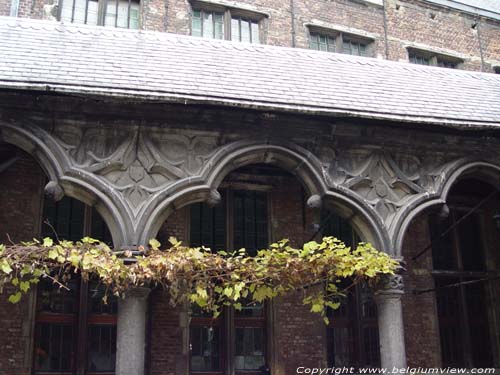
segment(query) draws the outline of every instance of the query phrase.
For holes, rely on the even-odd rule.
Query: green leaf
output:
[[[9,296],[8,301],[14,304],[18,303],[20,301],[21,297],[21,292],[18,292]]]
[[[53,246],[53,240],[51,238],[47,237],[46,236],[43,240],[43,242],[42,246],[45,247],[49,247]]]
[[[58,249],[52,248],[54,249],[49,250],[48,254],[48,258],[54,260],[58,258],[59,254],[57,250]]]
[[[8,261],[4,259],[2,262],[0,267],[3,273],[4,272],[6,274],[10,274],[13,270]]]
[[[161,244],[158,240],[154,239],[150,239],[149,243],[150,247],[154,250],[159,250],[161,245]]]
[[[19,287],[22,292],[26,293],[30,288],[30,283],[27,281],[21,281]]]

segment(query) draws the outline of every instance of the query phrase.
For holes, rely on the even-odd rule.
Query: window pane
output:
[[[192,35],[195,36],[202,36],[202,23],[201,12],[196,10],[194,12],[193,10],[192,23]]]
[[[102,217],[94,207],[92,210],[92,217],[91,230],[90,237],[100,240],[105,243],[111,246],[112,244],[112,238],[108,228]]]
[[[435,285],[437,289],[436,296],[439,323],[441,350],[443,366],[460,367],[465,365],[463,354],[463,339],[462,334],[464,333],[460,323],[460,297],[459,288],[455,287],[442,288],[448,285],[458,283],[460,279],[450,278],[436,278]]]
[[[240,318],[250,318],[263,317],[264,315],[264,307],[262,303],[253,303],[246,305],[246,301],[242,301],[243,308],[240,310],[236,310],[234,311],[235,317]]]
[[[235,329],[235,340],[236,344],[235,353],[235,366],[236,370],[257,370],[265,364],[264,328],[260,327],[255,328],[253,327],[239,327]]]
[[[232,18],[231,21],[231,40],[235,41],[239,41],[241,40],[240,33],[240,20],[235,18]]]
[[[420,55],[414,54],[410,54],[409,57],[410,64],[411,63],[423,65],[430,65],[430,59],[426,57]]]
[[[105,18],[104,24],[107,26],[115,26],[115,24],[117,16],[117,5],[118,0],[108,0],[107,2]]]
[[[90,0],[89,0],[88,4],[87,13],[87,21],[86,23],[90,25],[97,25],[98,23],[98,1]]]
[[[485,270],[484,252],[481,241],[482,237],[480,223],[480,219],[478,213],[472,213],[463,219],[456,228],[459,240],[459,244],[461,253],[463,269],[467,271],[478,271]],[[467,211],[456,212],[456,220],[459,220]]]
[[[93,372],[112,372],[115,370],[116,352],[116,326],[112,325],[90,325],[88,329],[88,345],[87,370]]]
[[[456,254],[452,233],[452,231],[441,237],[452,224],[451,215],[446,218],[441,218],[436,215],[430,217],[429,224],[429,228],[431,236],[432,250],[433,268],[436,270],[450,270],[457,269]]]
[[[311,34],[310,37],[310,48],[315,50],[319,50],[319,35],[317,34]]]
[[[75,6],[74,11],[73,18],[72,22],[77,23],[85,23],[85,19],[86,9],[87,4],[86,0],[75,0],[74,2]]]
[[[58,202],[54,202],[49,199],[45,199],[44,203],[43,222],[47,221],[51,224],[49,225],[45,223],[42,226],[42,237],[48,237],[55,238],[56,234],[59,239],[74,240],[72,241],[80,240],[83,236],[83,224],[85,207],[83,203],[77,200],[67,197],[65,197]]]
[[[67,283],[69,290],[64,288],[60,288],[52,283],[51,281],[45,279],[40,281],[37,298],[38,308],[38,312],[45,312],[63,314],[76,314],[78,307],[78,285],[79,281],[73,280]]]
[[[128,28],[128,11],[129,5],[128,1],[120,0],[118,4],[118,10],[117,27],[126,28]]]
[[[73,0],[64,0],[60,3],[61,5],[61,13],[60,20],[63,22],[72,22],[72,18]]]
[[[209,12],[202,12],[203,16],[202,31],[202,36],[206,38],[214,38],[214,27],[213,14]]]
[[[72,363],[71,358],[73,358],[74,350],[73,327],[69,325],[44,323],[37,326],[37,337],[35,345],[35,372],[68,372],[72,370]]]
[[[218,327],[212,327],[202,326],[194,327],[192,326],[190,330],[191,362],[191,371],[214,371],[221,370],[220,345],[220,332]]]
[[[131,3],[130,12],[130,17],[129,28],[132,29],[139,29],[140,6],[139,2],[133,2]]]
[[[209,247],[213,250],[226,250],[226,209],[224,204],[220,204],[214,207],[210,207],[206,204],[200,203],[192,204],[190,211],[190,245],[194,247],[201,246]]]
[[[330,361],[330,365],[335,367],[350,366],[355,363],[354,346],[354,334],[352,326],[343,326],[339,327],[327,328],[327,344]]]
[[[474,367],[493,367],[493,361],[491,347],[490,328],[488,316],[488,306],[486,296],[485,282],[478,282],[465,285],[465,292],[467,308],[468,322],[470,329],[470,340],[471,354]]]
[[[112,315],[117,314],[117,297],[109,294],[106,303],[104,303],[103,299],[105,291],[104,287],[94,282],[90,282],[88,286],[88,310],[90,314],[96,315],[100,315],[105,314]]]
[[[252,43],[260,44],[260,33],[259,24],[256,22],[252,22],[251,25],[251,35]]]
[[[233,212],[234,216],[234,249],[246,248],[248,254],[255,255],[257,250],[267,247],[268,243],[267,196],[265,193],[244,191],[234,192],[234,208]]]
[[[216,39],[223,39],[224,37],[224,31],[223,14],[218,13],[214,13],[214,36],[212,36]]]
[[[250,28],[250,24],[248,21],[242,20],[240,21],[241,33],[241,41],[244,42],[250,42],[250,36],[251,32]]]

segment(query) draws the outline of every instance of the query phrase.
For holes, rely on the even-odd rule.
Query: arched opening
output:
[[[294,359],[286,356],[287,351],[296,350],[310,354],[311,363],[328,358],[331,366],[376,366],[380,363],[376,309],[368,287],[360,287],[347,293],[346,304],[340,311],[333,313],[332,325],[327,327],[303,305],[299,296],[292,296],[274,301],[266,306],[251,306],[241,314],[233,311],[227,311],[215,324],[202,314],[193,313],[190,322],[187,366],[192,375],[205,372],[222,374],[233,369],[235,374],[257,374],[262,366],[282,367],[287,374],[305,363],[294,363]],[[167,219],[159,232],[159,241],[164,242],[172,235],[193,246],[205,246],[215,249],[235,250],[244,247],[250,255],[272,242],[286,238],[295,246],[301,246],[305,242],[315,239],[319,240],[322,235],[334,235],[353,245],[360,239],[355,230],[369,225],[357,225],[354,230],[349,220],[355,218],[358,224],[365,222],[344,202],[332,204],[332,197],[322,209],[309,207],[307,203],[310,194],[296,175],[276,166],[265,163],[253,163],[234,169],[219,182],[218,189],[221,197],[219,205],[212,206],[204,202],[191,203],[176,211]],[[160,291],[155,291],[152,304],[152,330],[161,329],[165,315]],[[151,340],[150,345],[152,362],[164,355],[161,341]],[[363,233],[363,241],[371,236]],[[291,332],[301,340],[293,340]],[[175,312],[171,312],[170,319],[175,319]]]
[[[405,236],[403,254],[408,262],[408,272],[405,278],[405,284],[413,288],[413,294],[406,294],[404,300],[405,330],[407,334],[416,330],[423,333],[417,337],[412,336],[413,343],[407,347],[408,365],[422,363],[422,350],[414,347],[416,341],[423,340],[419,344],[427,348],[426,360],[436,367],[497,367],[499,362],[498,328],[497,324],[500,307],[496,302],[500,291],[498,276],[500,257],[498,246],[500,235],[493,218],[500,210],[500,193],[484,174],[470,171],[456,180],[447,192],[446,205],[439,205],[422,213],[413,220]],[[417,307],[430,319],[416,320],[411,318],[411,311]]]
[[[58,373],[79,374],[106,371],[110,373],[114,372],[116,345],[116,304],[113,300],[106,306],[101,302],[102,292],[96,282],[84,282],[76,275],[69,283],[71,287],[69,291],[57,287],[47,280],[43,280],[38,284],[37,293],[26,297],[21,304],[15,306],[2,299],[0,303],[2,310],[12,311],[11,317],[20,321],[26,327],[34,327],[34,330],[12,338],[23,342],[13,345],[14,348],[23,348],[23,352],[14,354],[12,358],[24,357],[15,366],[31,367],[32,374]],[[103,219],[95,209],[78,200],[67,196],[56,202],[44,196],[44,187],[48,181],[45,173],[32,156],[13,145],[0,142],[0,177],[2,181],[0,188],[0,214],[1,242],[10,241],[16,242],[29,241],[34,238],[49,237],[76,241],[87,235],[100,239],[112,245],[111,235]],[[22,373],[21,368],[13,369],[11,373]]]

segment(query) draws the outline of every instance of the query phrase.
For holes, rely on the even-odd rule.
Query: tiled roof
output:
[[[96,95],[105,95],[133,97],[138,100],[201,103],[327,115],[355,117],[468,127],[500,127],[500,75],[431,67],[316,51],[203,39],[157,32],[129,30],[4,17],[0,17],[0,89],[22,89]]]

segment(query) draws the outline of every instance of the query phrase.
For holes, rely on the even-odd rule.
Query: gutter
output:
[[[343,108],[261,101],[255,101],[233,98],[211,96],[211,97],[160,91],[146,90],[139,91],[131,89],[120,89],[103,87],[57,85],[50,85],[42,83],[32,83],[15,81],[7,82],[0,82],[0,90],[20,90],[59,94],[88,98],[116,98],[127,99],[147,103],[169,103],[189,105],[209,105],[218,106],[287,113],[295,113],[318,116],[327,116],[361,118],[376,120],[387,120],[406,123],[436,125],[443,127],[467,130],[500,130],[500,120],[486,120],[456,119],[428,116],[414,116],[403,114],[357,110]]]

